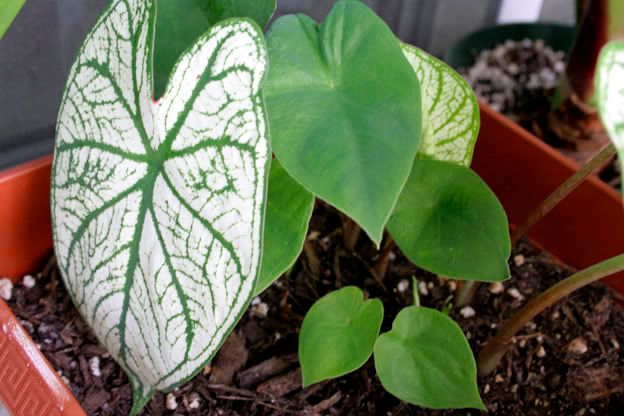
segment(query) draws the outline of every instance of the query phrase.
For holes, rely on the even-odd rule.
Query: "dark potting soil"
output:
[[[603,129],[596,111],[580,103],[573,97],[563,102],[557,110],[552,111],[552,103],[561,78],[564,74],[566,64],[564,52],[556,51],[545,45],[543,40],[513,41],[509,40],[475,56],[475,62],[471,67],[460,70],[479,98],[485,101],[494,109],[504,114],[572,159],[582,164],[594,155],[610,141]],[[600,173],[601,178],[615,188],[620,188],[619,163],[610,163]]]
[[[475,353],[500,325],[531,297],[572,273],[570,269],[555,262],[546,254],[523,242],[515,250],[510,261],[512,278],[502,284],[481,285],[470,309],[451,308],[457,282],[436,277],[413,266],[395,248],[385,279],[380,283],[370,271],[379,253],[362,234],[354,252],[348,252],[343,243],[340,218],[336,211],[319,202],[312,221],[305,251],[292,270],[256,299],[212,363],[191,381],[172,393],[156,395],[143,412],[147,415],[279,415],[284,414],[381,415],[478,415],[478,411],[431,411],[402,403],[384,390],[375,374],[372,359],[362,368],[349,375],[302,389],[297,358],[297,336],[304,315],[314,301],[328,292],[347,285],[355,285],[364,289],[368,296],[383,299],[386,314],[381,331],[387,331],[399,310],[412,302],[411,276],[416,276],[422,305],[439,309],[450,308],[450,314],[463,328]],[[513,348],[504,358],[495,374],[479,379],[480,391],[491,415],[624,415],[624,311],[617,305],[622,298],[602,284],[595,284],[579,291],[535,319],[516,339]],[[82,320],[66,293],[52,258],[44,270],[36,276],[36,285],[30,288],[17,284],[9,303],[18,318],[90,415],[125,415],[131,407],[131,393],[127,378]]]

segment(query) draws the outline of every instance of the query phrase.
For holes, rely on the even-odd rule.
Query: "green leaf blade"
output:
[[[398,398],[412,404],[433,409],[467,408],[486,409],[479,396],[476,380],[476,364],[468,343],[459,326],[447,316],[436,310],[422,307],[413,306],[403,309],[397,316],[390,332],[382,334],[375,343],[374,354],[376,371],[385,389]]]
[[[383,305],[379,299],[365,300],[363,293],[359,288],[351,286],[330,293],[317,301],[309,310],[302,325],[299,340],[299,353],[304,387],[324,380],[341,376],[351,372],[362,366],[372,354],[375,341],[379,333],[383,316]]]
[[[415,264],[431,272],[451,278],[484,281],[501,281],[509,278],[509,267],[507,261],[510,255],[511,247],[506,214],[496,197],[483,181],[468,168],[450,163],[430,160],[416,160],[410,176],[388,225],[388,230],[404,254]]]
[[[25,3],[26,0],[4,0],[0,5],[0,39],[2,39],[13,21],[14,20]]]
[[[420,147],[418,153],[419,158],[452,162],[465,166],[470,165],[480,126],[480,116],[478,104],[474,93],[466,81],[451,68],[441,61],[421,50],[409,44],[401,44],[406,57],[416,73],[421,85],[423,116],[423,124]]]
[[[271,165],[269,177],[269,184],[267,200],[267,210],[265,224],[264,250],[261,269],[254,293],[258,295],[290,268],[302,251],[314,205],[314,196],[299,185],[295,180],[291,178],[278,161],[274,160]]]
[[[380,242],[385,225],[408,175],[417,151],[420,132],[420,88],[416,77],[391,31],[371,10],[357,0],[338,1],[320,28],[309,17],[289,16],[278,19],[267,36],[271,66],[265,88],[265,94],[271,127],[273,151],[286,170],[307,189],[354,219],[376,243]]]
[[[604,46],[602,50],[598,61],[596,75],[596,88],[599,113],[604,126],[608,133],[618,152],[618,156],[622,175],[624,175],[624,42],[620,41],[611,41]]]
[[[155,10],[152,2],[141,0],[114,0],[86,38],[70,73],[59,114],[52,182],[52,216],[55,248],[63,280],[82,316],[132,380],[135,396],[133,412],[138,412],[154,390],[167,391],[196,374],[215,353],[249,304],[259,271],[270,154],[261,88],[267,62],[263,34],[254,22],[244,19],[228,20],[215,25],[181,56],[173,71],[167,92],[159,102],[152,101],[151,63]]]
[[[252,19],[261,27],[265,27],[276,9],[276,0],[157,0],[158,8],[157,12],[156,35],[154,58],[154,75],[155,97],[159,97],[164,93],[169,75],[180,55],[213,25],[225,19],[237,17],[246,17]]]

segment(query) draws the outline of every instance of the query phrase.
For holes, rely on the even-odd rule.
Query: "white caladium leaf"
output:
[[[423,126],[418,154],[419,158],[453,162],[466,166],[470,166],[480,124],[479,108],[473,91],[463,78],[452,69],[444,63],[423,51],[409,44],[402,44],[405,56],[416,72],[421,88]]]
[[[618,152],[622,174],[624,175],[624,41],[611,41],[603,47],[600,56],[597,67],[596,76],[596,89],[599,112],[604,126],[615,146]]]
[[[264,38],[256,24],[244,19],[227,20],[214,26],[183,54],[176,65],[162,100],[152,101],[152,58],[155,12],[153,0],[114,0],[89,34],[70,73],[58,120],[52,189],[52,206],[55,247],[64,281],[82,315],[117,361],[127,370],[135,388],[135,413],[155,390],[168,390],[194,375],[212,357],[248,305],[257,277],[260,261],[270,149],[260,86],[267,66]]]

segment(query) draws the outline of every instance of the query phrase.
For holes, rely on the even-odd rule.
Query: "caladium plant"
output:
[[[475,97],[467,83],[446,65],[415,47],[400,43],[381,19],[359,0],[338,1],[321,25],[306,16],[292,15],[277,19],[267,36],[271,68],[264,88],[270,122],[272,147],[276,157],[291,176],[310,192],[334,206],[361,225],[375,243],[379,243],[386,226],[404,253],[416,264],[434,273],[456,278],[492,281],[506,279],[509,275],[507,263],[510,247],[506,215],[493,193],[469,168],[479,128],[479,112]],[[446,188],[433,170],[437,170],[449,179]],[[427,172],[434,182],[427,181],[419,172]],[[451,190],[449,186],[455,182],[462,182]]]
[[[339,0],[321,25],[304,15],[278,18],[265,41],[259,25],[265,25],[275,7],[275,0],[214,2],[158,0],[160,14],[156,21],[156,0],[113,0],[84,42],[69,77],[58,120],[52,190],[55,247],[64,281],[78,308],[103,343],[129,374],[134,390],[133,414],[138,412],[156,390],[170,390],[194,375],[210,360],[242,314],[254,293],[259,293],[291,266],[302,249],[315,198],[321,198],[354,219],[378,245],[386,229],[406,255],[417,265],[432,272],[461,279],[502,280],[508,277],[509,238],[505,214],[494,195],[469,167],[479,127],[478,107],[470,88],[446,65],[416,48],[399,42],[382,20],[358,0]],[[399,315],[394,330],[378,338],[383,311],[380,301],[364,301],[360,289],[351,288],[319,303],[306,319],[301,340],[302,364],[305,384],[353,371],[375,351],[383,383],[390,392],[413,403],[431,407],[483,407],[474,388],[474,361],[458,328],[446,315],[416,308]],[[449,353],[461,358],[461,371],[433,381],[434,397],[421,400],[427,389],[406,396],[392,379],[394,359],[416,349],[434,346],[439,350],[429,358],[434,362]],[[310,370],[325,350],[347,338],[355,347],[341,351],[356,354],[345,364],[335,355],[332,364]],[[424,320],[440,336],[396,344],[404,329]],[[343,324],[318,335],[313,329],[323,325],[328,309]],[[435,372],[409,367],[414,381],[437,377]],[[444,386],[463,393],[444,399]],[[457,343],[437,342],[446,334]],[[271,164],[270,141],[277,159]]]
[[[509,274],[507,260],[511,249],[505,212],[489,189],[469,168],[479,128],[479,111],[473,92],[463,79],[446,65],[411,45],[399,44],[420,85],[422,127],[419,144],[407,181],[400,189],[398,199],[387,222],[387,230],[407,257],[417,265],[433,272],[458,278],[484,280],[504,280]],[[299,351],[304,384],[309,384],[357,370],[374,352],[375,366],[382,383],[389,392],[410,403],[431,408],[483,408],[476,386],[476,364],[469,346],[459,327],[446,314],[416,305],[405,309],[396,317],[392,330],[379,336],[379,323],[384,312],[378,300],[364,301],[362,292],[354,288],[344,288],[321,299],[310,309],[303,323],[299,343]],[[282,57],[273,58],[273,44],[277,42],[281,49],[290,38],[271,32],[268,38],[270,62],[279,61]],[[367,38],[359,32],[362,27],[341,25],[345,38],[335,44],[351,45],[349,36]],[[280,119],[272,124],[274,144],[280,141]],[[363,14],[380,26],[385,25],[371,13],[363,10]],[[269,116],[273,122],[272,110],[281,115],[269,98],[268,103]],[[340,51],[354,61],[355,52],[351,54],[343,47]],[[272,86],[270,74],[267,88],[269,97]],[[364,72],[366,67],[364,59],[358,68]],[[296,91],[300,85],[285,84]],[[275,82],[281,84],[285,76],[279,76]],[[279,147],[275,147],[277,158],[281,157]],[[332,140],[340,140],[340,135],[333,135]],[[390,141],[391,133],[382,140]],[[362,7],[351,2],[350,7]]]
[[[158,102],[152,100],[152,61],[155,14],[154,2],[141,0],[113,0],[85,40],[68,79],[58,120],[52,187],[52,209],[55,246],[63,279],[81,313],[116,360],[126,369],[134,389],[134,412],[138,411],[156,390],[169,390],[198,372],[214,354],[246,308],[253,292],[261,260],[268,170],[270,159],[265,113],[260,87],[267,65],[265,43],[260,28],[250,20],[236,19],[218,22],[181,55],[174,68],[163,97]]]

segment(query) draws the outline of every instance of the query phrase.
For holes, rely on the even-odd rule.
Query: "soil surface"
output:
[[[561,51],[556,51],[545,45],[543,40],[526,40],[520,41],[507,41],[475,56],[475,63],[471,67],[460,70],[479,98],[485,101],[494,109],[504,114],[572,159],[581,164],[593,156],[609,143],[609,139],[602,126],[596,111],[579,102],[574,96],[564,101],[556,110],[552,111],[552,104],[565,69],[565,54]],[[615,188],[621,188],[618,163],[610,163],[600,171],[600,177]]]
[[[172,393],[156,395],[143,412],[147,415],[280,415],[284,414],[383,415],[478,415],[478,411],[432,411],[405,404],[386,393],[375,375],[372,359],[358,371],[344,377],[302,389],[296,351],[298,331],[306,311],[321,296],[345,285],[355,285],[364,289],[368,296],[383,299],[386,313],[382,330],[387,331],[399,310],[412,302],[411,276],[416,276],[422,305],[450,310],[450,314],[463,328],[475,353],[504,320],[509,317],[532,296],[572,273],[570,269],[552,261],[548,255],[521,241],[510,260],[512,278],[502,284],[481,285],[470,309],[452,308],[457,282],[434,276],[415,267],[396,249],[392,252],[386,276],[382,282],[375,278],[372,270],[379,253],[363,234],[358,240],[355,252],[348,252],[343,243],[341,219],[335,210],[319,202],[313,218],[305,251],[292,270],[256,299],[212,363],[190,382]],[[480,391],[491,415],[624,415],[624,312],[617,303],[623,299],[602,284],[596,284],[579,291],[534,320],[517,338],[514,346],[503,360],[496,373],[479,380]],[[30,278],[15,286],[9,304],[26,329],[90,415],[126,415],[131,405],[131,390],[126,376],[87,327],[69,299],[52,258],[33,283]]]

